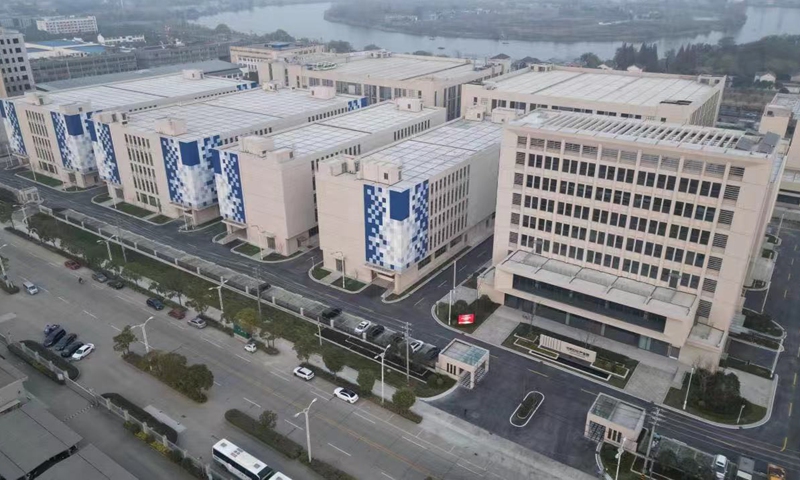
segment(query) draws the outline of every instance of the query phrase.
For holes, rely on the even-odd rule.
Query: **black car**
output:
[[[97,273],[92,274],[92,278],[96,281],[100,283],[105,283],[108,279],[108,278],[104,273],[100,272],[95,272]]]
[[[44,330],[44,334],[46,338],[49,334],[59,328],[61,326],[58,324],[47,324]]]
[[[51,332],[46,338],[43,343],[43,347],[50,347],[57,343],[62,338],[66,335],[66,331],[60,327]]]
[[[148,298],[146,302],[147,306],[159,311],[164,309],[164,305],[162,301],[160,299],[156,298]]]
[[[108,282],[107,285],[114,289],[118,290],[123,288],[125,283],[118,279],[115,279]]]
[[[59,341],[55,344],[54,349],[58,351],[62,351],[72,343],[77,338],[77,334],[72,333],[65,336]]]
[[[77,341],[76,341],[69,346],[61,352],[61,356],[64,358],[69,358],[80,348],[84,345],[83,342]]]
[[[382,325],[373,325],[371,329],[367,331],[367,338],[372,339],[373,339],[385,331],[385,327]]]
[[[324,310],[321,314],[321,318],[328,320],[334,318],[339,315],[341,314],[342,310],[341,308],[335,307],[329,307]]]

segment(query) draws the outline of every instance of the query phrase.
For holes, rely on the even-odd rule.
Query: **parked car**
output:
[[[60,327],[50,333],[44,341],[43,344],[44,347],[50,347],[57,343],[58,341],[66,335],[66,331]]]
[[[189,324],[194,327],[200,329],[206,328],[207,324],[205,320],[198,316],[189,320],[188,323]]]
[[[108,277],[104,274],[100,272],[94,272],[91,277],[96,281],[100,283],[104,283],[108,281]]]
[[[47,324],[44,330],[44,335],[47,336],[53,331],[59,328],[61,326],[58,324]]]
[[[124,282],[118,279],[115,279],[108,282],[107,285],[114,289],[118,290],[123,288],[125,286]]]
[[[185,318],[186,316],[186,310],[182,308],[172,308],[168,314],[171,317],[181,320]]]
[[[77,341],[71,344],[71,345],[61,352],[61,356],[64,358],[70,358],[77,350],[83,346],[83,342]]]
[[[344,388],[340,387],[335,389],[334,394],[338,398],[347,402],[353,404],[357,402],[359,397],[356,393],[351,390]]]
[[[416,353],[418,351],[424,346],[424,342],[417,340],[413,341],[409,344],[409,347],[412,353]]]
[[[322,311],[321,316],[324,319],[328,320],[334,318],[339,315],[341,314],[342,310],[341,308],[335,307],[329,307]]]
[[[93,343],[88,343],[83,345],[74,352],[71,358],[77,361],[82,359],[89,355],[93,351],[95,347]]]
[[[356,334],[360,334],[365,332],[372,324],[370,321],[365,321],[360,322],[357,326],[356,325],[355,332]]]
[[[62,351],[72,343],[77,338],[77,334],[72,333],[67,335],[66,335],[53,346],[56,351]]]
[[[250,353],[252,353],[256,352],[258,348],[256,343],[255,340],[251,339],[244,346],[244,350]]]
[[[64,262],[65,267],[66,267],[71,270],[77,270],[81,268],[81,264],[78,262],[74,260],[68,260]]]
[[[385,331],[385,327],[382,325],[374,325],[367,333],[367,337],[371,339],[375,338]]]
[[[23,283],[23,287],[27,293],[31,295],[35,295],[39,293],[39,290],[37,286],[31,282],[27,281]]]
[[[307,381],[311,380],[315,375],[313,371],[306,367],[298,366],[293,371],[294,375]]]
[[[160,299],[156,298],[152,297],[154,298],[148,298],[146,302],[147,306],[159,311],[164,309],[165,307],[163,303]]]
[[[390,335],[388,339],[390,343],[394,345],[398,345],[404,338],[403,334],[402,334],[398,332],[395,332]]]
[[[728,459],[723,455],[719,454],[715,456],[713,462],[713,468],[715,475],[717,479],[723,479],[725,478],[728,466]]]

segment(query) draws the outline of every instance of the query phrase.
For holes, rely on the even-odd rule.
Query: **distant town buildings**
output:
[[[23,36],[19,31],[0,28],[0,98],[6,98],[21,95],[33,89],[35,84],[28,55]]]
[[[55,35],[69,34],[92,33],[98,31],[97,21],[95,16],[55,16],[53,17],[46,17],[36,21],[36,25],[37,29]]]
[[[37,86],[62,80],[74,79],[123,72],[133,71],[139,69],[135,53],[109,53],[79,56],[58,56],[34,60],[31,64],[33,75],[37,82]]]
[[[207,43],[203,43],[184,45],[151,46],[134,49],[134,53],[136,56],[138,68],[142,69],[151,68],[175,64],[196,62],[215,59],[220,59],[227,60],[230,56],[230,48],[235,42],[211,42]]]
[[[772,83],[773,84],[776,82],[777,78],[775,74],[771,72],[757,72],[754,77],[754,82]]]
[[[324,44],[285,42],[270,42],[265,44],[251,45],[231,46],[230,50],[231,62],[236,63],[247,68],[252,72],[256,72],[260,63],[276,61],[280,59],[295,58],[302,57],[308,55],[323,53],[325,50]]]
[[[98,54],[106,52],[106,47],[97,43],[87,42],[78,39],[68,40],[64,39],[62,40],[46,40],[35,42],[26,42],[26,47],[30,58],[33,60],[44,58],[65,57],[80,57]]]
[[[98,34],[97,38],[97,42],[103,45],[124,45],[142,43],[146,43],[145,35],[130,35],[117,37],[113,37],[105,38],[102,34]]]

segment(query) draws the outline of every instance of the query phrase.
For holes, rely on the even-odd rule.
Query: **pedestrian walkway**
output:
[[[658,369],[640,362],[634,371],[630,379],[625,387],[625,391],[632,395],[647,401],[658,403],[662,403],[670,388],[675,374],[672,372]]]
[[[491,344],[498,345],[503,343],[519,324],[518,320],[507,316],[494,314],[489,317],[473,334],[475,338]]]

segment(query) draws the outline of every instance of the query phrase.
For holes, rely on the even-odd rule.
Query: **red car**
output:
[[[65,261],[64,265],[71,270],[77,270],[81,268],[81,264],[79,262],[72,260],[68,260],[66,261]]]
[[[186,310],[184,309],[176,308],[172,308],[168,314],[170,316],[177,319],[184,319],[186,315]]]

